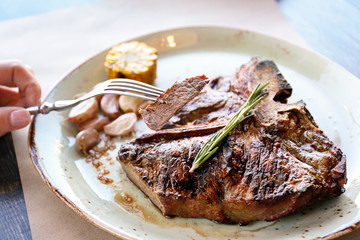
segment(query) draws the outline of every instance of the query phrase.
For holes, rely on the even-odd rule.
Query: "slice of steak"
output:
[[[179,110],[177,114],[171,118],[167,125],[167,128],[186,129],[195,127],[209,128],[214,125],[225,125],[232,116],[232,115],[236,113],[241,106],[246,100],[247,96],[238,94],[230,91],[231,86],[230,83],[233,76],[228,77],[219,77],[210,81],[210,83],[204,87],[203,91],[196,97]]]
[[[148,127],[154,130],[159,130],[165,126],[165,125],[178,110],[195,97],[200,94],[201,91],[204,87],[209,81],[205,75],[189,78],[184,80],[175,82],[171,87],[158,97],[156,101],[148,105],[144,109],[140,109],[139,113],[140,113]]]
[[[205,218],[224,223],[239,223],[244,224],[256,220],[273,220],[296,211],[313,200],[335,197],[343,193],[346,180],[346,158],[342,151],[333,144],[317,126],[303,102],[287,104],[287,99],[291,94],[292,90],[272,61],[253,58],[250,62],[242,66],[233,77],[219,78],[211,82],[201,94],[190,102],[172,118],[169,128],[139,138],[122,146],[119,151],[118,158],[127,175],[151,200],[165,215],[196,218]],[[189,173],[193,160],[201,147],[211,135],[224,125],[224,121],[237,111],[258,83],[270,81],[270,85],[266,89],[267,95],[253,111],[254,115],[240,124],[232,131],[214,156],[193,173]],[[190,106],[211,97],[216,91],[221,92],[215,96],[224,95],[222,101],[210,101],[209,106],[198,111]],[[218,115],[207,126],[205,121],[211,119],[214,112]],[[199,109],[207,104],[201,102]]]

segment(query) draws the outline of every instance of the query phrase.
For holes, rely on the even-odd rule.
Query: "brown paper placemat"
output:
[[[128,1],[106,0],[74,8],[37,16],[9,21],[0,23],[1,49],[1,59],[7,59],[18,58],[32,66],[43,88],[44,97],[63,75],[96,53],[114,44],[127,39],[156,31],[177,27],[207,25],[234,27],[256,31],[284,39],[299,45],[306,46],[305,42],[291,27],[279,10],[275,1],[267,0],[248,1],[244,0],[222,1],[199,0],[173,1],[144,1],[138,0]],[[28,153],[27,142],[27,128],[13,133],[16,152],[33,239],[117,239],[84,220],[58,199],[43,182],[34,168]]]

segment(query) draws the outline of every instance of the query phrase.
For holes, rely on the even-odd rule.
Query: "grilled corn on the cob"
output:
[[[150,84],[154,84],[153,83],[156,77],[156,72],[157,50],[153,48],[142,42],[132,41],[114,46],[109,52],[106,57],[105,64],[105,68],[108,75],[109,79],[123,77],[140,81]]]

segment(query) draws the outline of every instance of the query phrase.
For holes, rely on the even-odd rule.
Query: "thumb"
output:
[[[27,112],[24,108],[16,107],[0,107],[0,136],[1,136],[13,130],[19,129],[24,127],[30,123],[31,119],[31,117],[28,111]]]

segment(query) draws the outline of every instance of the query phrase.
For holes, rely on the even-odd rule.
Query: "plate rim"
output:
[[[130,240],[138,239],[138,238],[130,236],[125,232],[123,230],[115,231],[111,228],[107,227],[103,222],[99,221],[89,214],[85,212],[67,197],[55,186],[50,181],[39,163],[38,149],[35,140],[35,132],[36,115],[32,120],[28,132],[28,150],[31,161],[41,178],[54,194],[66,205],[82,218],[104,231],[109,233],[116,237],[123,239]],[[287,40],[274,36],[257,31],[241,28],[225,26],[211,25],[195,25],[193,26],[187,26],[163,29],[158,31],[141,34],[120,41],[119,43],[147,37],[153,35],[157,35],[169,32],[184,30],[214,29],[236,31],[255,35],[264,38],[268,38],[274,40],[291,48],[291,51],[295,50],[310,54],[321,60],[329,63],[337,67],[343,72],[348,74],[357,79],[357,77],[342,66],[328,58],[311,49],[293,43]],[[44,98],[43,102],[45,102],[49,97],[65,79],[79,69],[79,68],[92,60],[102,53],[111,49],[111,45],[94,54],[70,70],[64,73],[59,79],[60,79],[48,92]],[[360,228],[360,218],[356,223],[332,233],[319,238],[328,240],[337,238]]]

